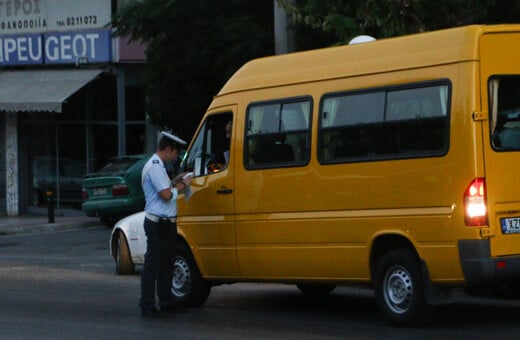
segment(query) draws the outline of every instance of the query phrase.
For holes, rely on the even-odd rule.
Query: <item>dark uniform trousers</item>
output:
[[[140,305],[142,309],[152,309],[155,305],[155,287],[157,287],[157,293],[160,305],[166,305],[171,304],[172,296],[171,288],[172,284],[175,252],[175,243],[177,236],[177,229],[176,224],[167,219],[155,222],[145,217],[144,224],[144,228],[147,239],[147,247],[143,270],[141,274],[141,296]]]

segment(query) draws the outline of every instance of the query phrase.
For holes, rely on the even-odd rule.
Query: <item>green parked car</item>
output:
[[[144,209],[145,202],[141,184],[141,173],[144,165],[151,155],[143,154],[138,155],[122,156],[113,158],[101,169],[97,172],[86,175],[83,180],[82,187],[83,201],[82,208],[86,215],[92,217],[99,217],[102,222],[108,226],[112,226],[115,222],[121,218]]]

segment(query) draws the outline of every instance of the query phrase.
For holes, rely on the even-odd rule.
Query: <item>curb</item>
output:
[[[104,225],[98,220],[86,220],[70,219],[65,221],[60,221],[53,223],[48,223],[48,221],[32,221],[28,223],[21,221],[15,224],[3,224],[0,220],[0,236],[5,236],[21,234],[42,233],[54,232],[72,230],[84,229],[94,227],[100,227]]]

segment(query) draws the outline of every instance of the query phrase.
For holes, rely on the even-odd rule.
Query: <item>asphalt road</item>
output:
[[[139,275],[119,276],[115,274],[113,262],[108,253],[109,228],[102,227],[85,230],[40,234],[4,236],[0,238],[0,339],[141,339],[145,338],[214,339],[443,339],[517,339],[520,332],[520,301],[486,300],[471,298],[461,295],[459,303],[440,308],[432,325],[428,327],[407,329],[395,328],[386,323],[377,312],[372,292],[364,289],[338,288],[326,299],[319,301],[308,301],[294,286],[279,284],[238,284],[215,287],[205,305],[188,313],[157,320],[142,319],[137,305],[139,297]]]

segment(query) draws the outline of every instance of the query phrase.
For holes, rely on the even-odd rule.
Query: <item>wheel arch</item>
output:
[[[195,259],[196,259],[195,254],[194,253],[192,248],[188,242],[185,237],[182,233],[178,233],[176,243],[177,241],[176,247],[180,245],[180,244],[184,244],[192,253],[193,254]],[[197,264],[198,266],[198,261],[196,260]]]
[[[400,248],[409,249],[415,254],[418,261],[422,262],[420,258],[419,254],[415,245],[409,238],[401,233],[395,232],[382,234],[377,235],[372,241],[371,245],[370,258],[369,262],[370,264],[370,272],[373,279],[376,266],[379,260],[387,253],[391,250]]]
[[[129,245],[129,239],[127,234],[124,230],[119,228],[115,228],[112,232],[111,234],[110,243],[110,254],[115,261],[117,257],[117,250],[118,240],[119,234],[123,234]]]
[[[416,245],[407,236],[397,232],[393,233],[388,233],[377,235],[373,240],[371,245],[370,260],[370,269],[371,277],[374,278],[375,270],[378,262],[385,254],[391,250],[399,248],[411,250],[415,256],[421,268],[421,272],[425,288],[425,296],[426,300],[429,304],[436,305],[447,303],[452,303],[453,299],[448,290],[439,286],[433,285],[430,279],[429,270],[426,262],[421,258]]]
[[[205,274],[205,269],[202,265],[199,252],[197,251],[196,247],[192,246],[194,243],[190,242],[187,236],[182,229],[183,228],[178,228],[177,239],[177,245],[181,244],[181,243],[185,245],[190,251],[201,275],[202,275],[203,278]]]

